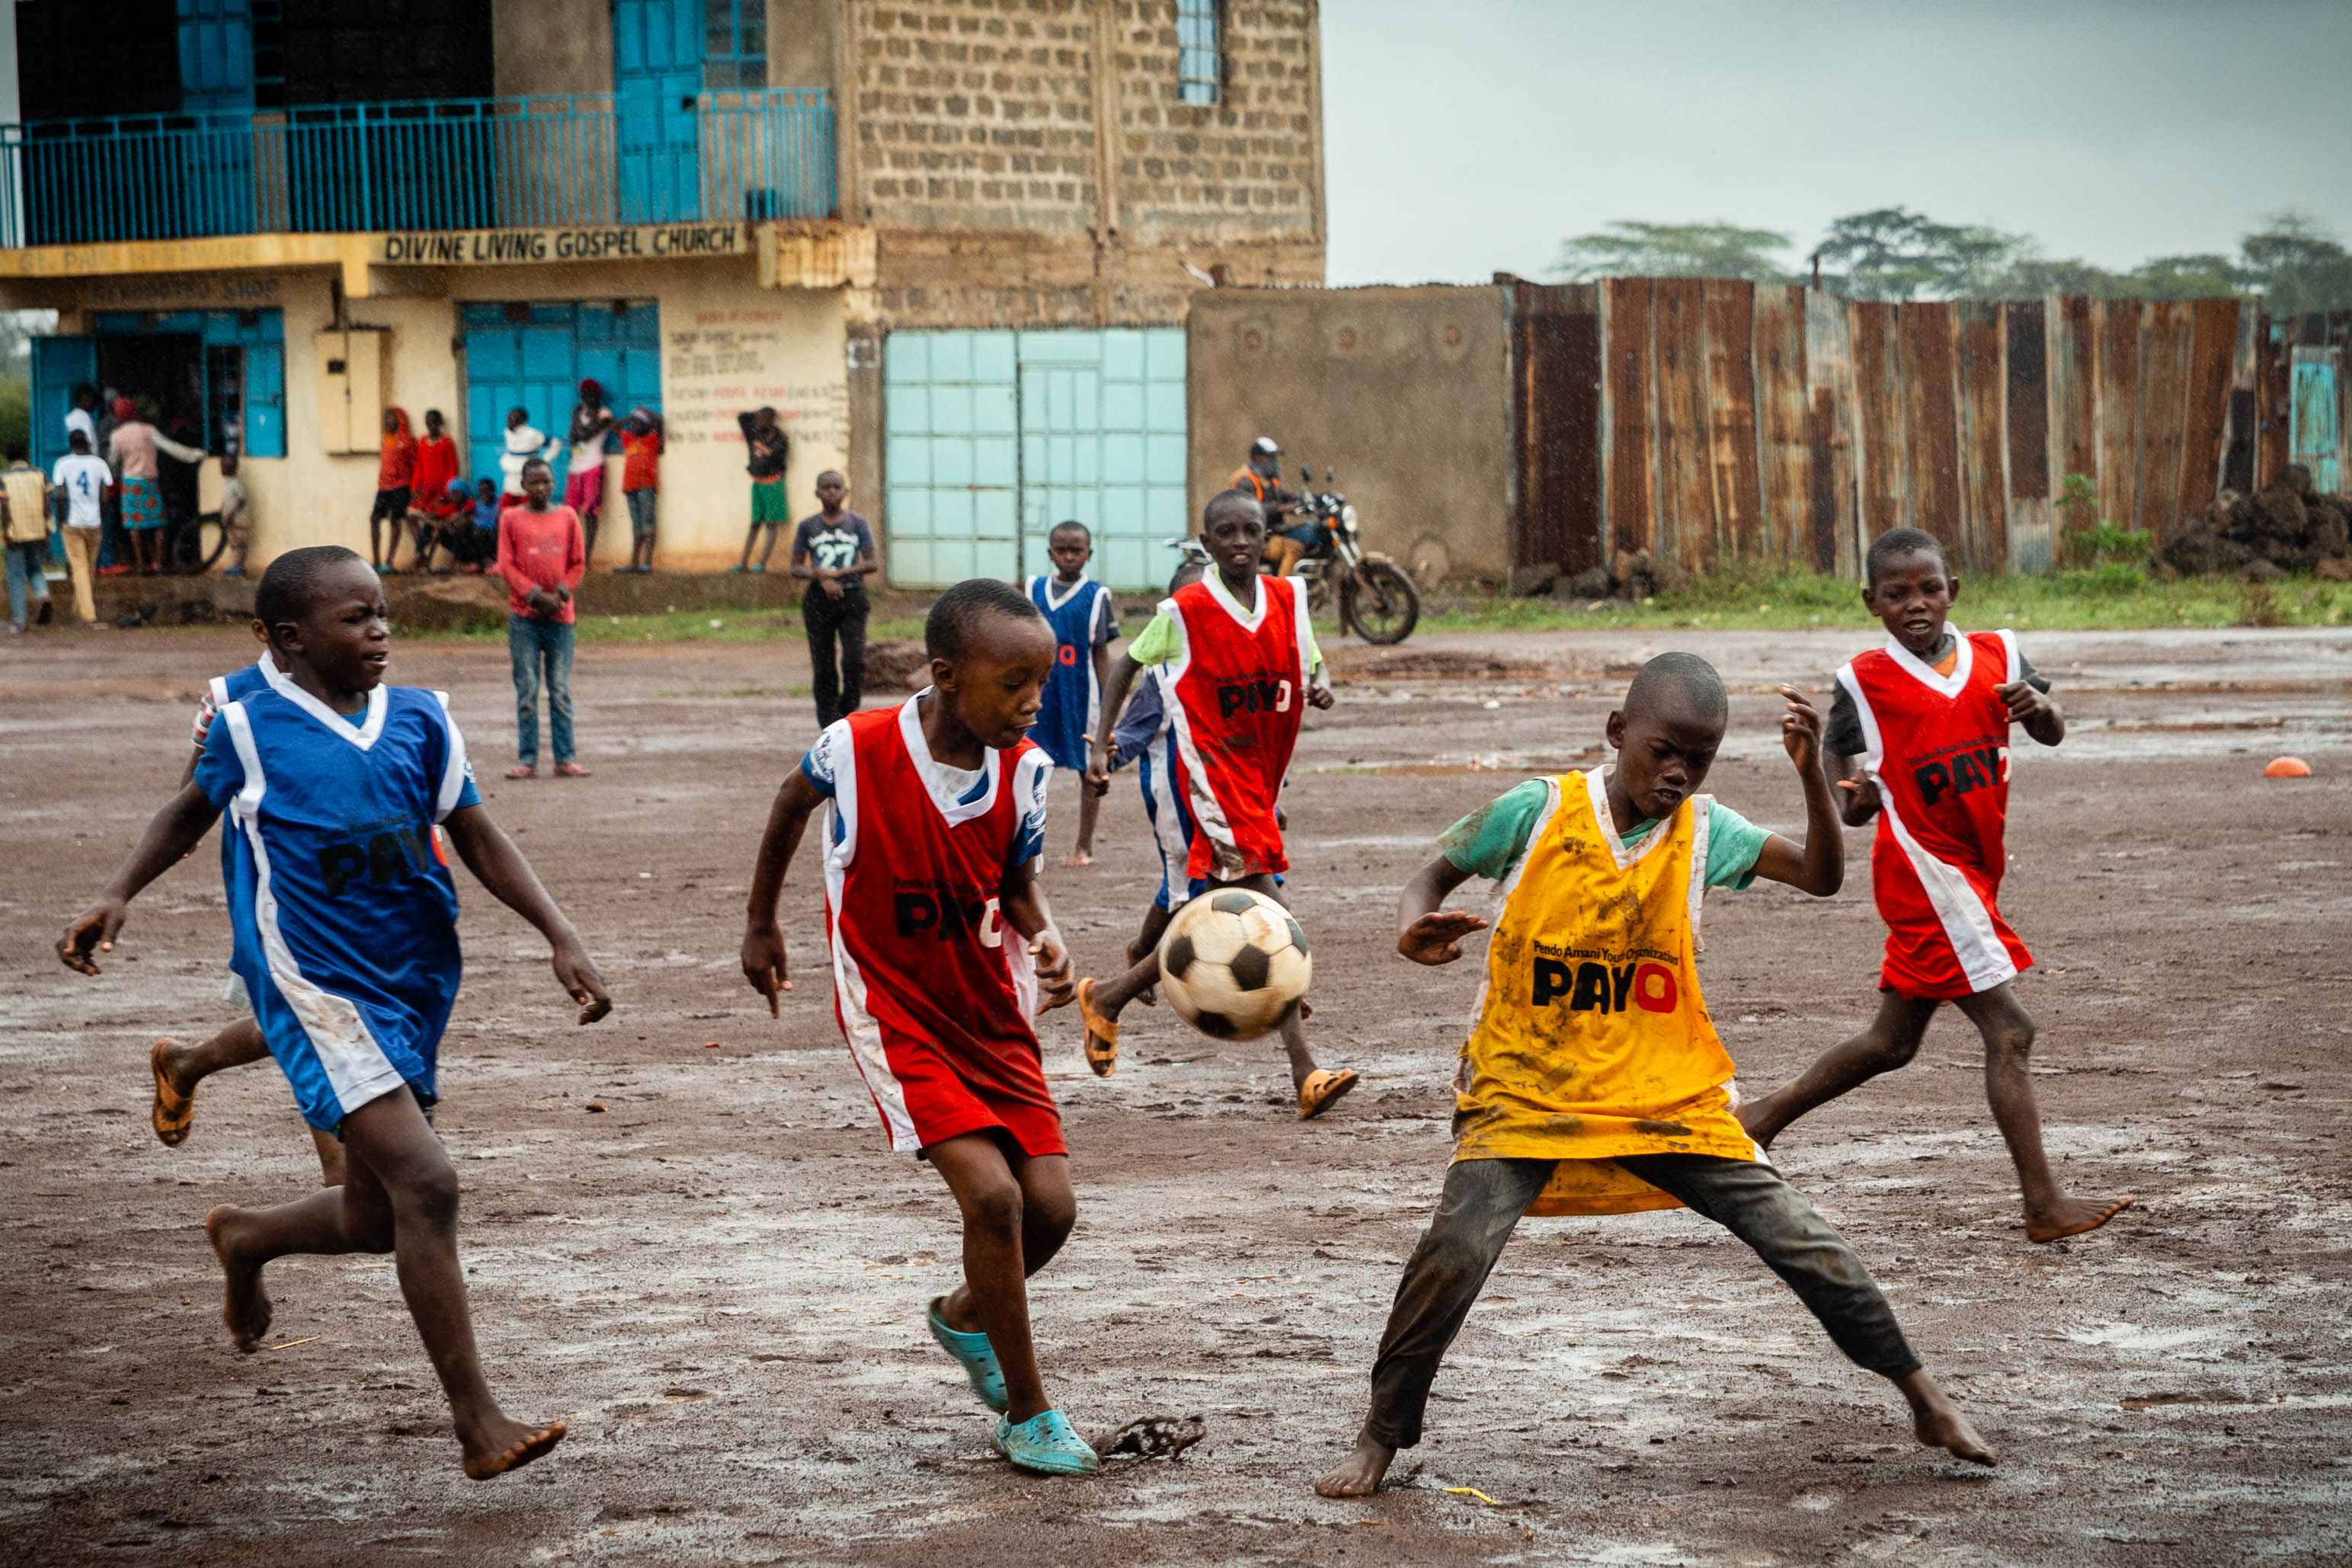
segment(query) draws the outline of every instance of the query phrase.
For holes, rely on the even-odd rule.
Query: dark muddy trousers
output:
[[[845,585],[840,599],[832,598],[813,583],[803,595],[803,614],[813,668],[814,694],[819,727],[826,727],[861,708],[869,600],[862,586]]]
[[[1450,1167],[1436,1214],[1407,1264],[1375,1363],[1366,1434],[1392,1449],[1417,1445],[1433,1378],[1518,1220],[1547,1184],[1557,1162],[1519,1158],[1459,1161]],[[1701,1155],[1661,1154],[1622,1158],[1619,1164],[1738,1237],[1793,1289],[1849,1360],[1892,1380],[1920,1368],[1881,1291],[1838,1233],[1769,1164]]]

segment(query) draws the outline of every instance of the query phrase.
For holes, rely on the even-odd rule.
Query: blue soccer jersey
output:
[[[462,739],[447,710],[446,693],[379,686],[360,715],[342,717],[289,680],[275,680],[223,706],[207,736],[195,783],[225,814],[224,874],[234,934],[232,964],[307,1121],[322,1131],[336,1131],[345,1116],[404,1084],[433,1102],[437,1047],[461,980],[455,885],[437,825],[452,812],[479,803]]]
[[[1048,622],[1057,642],[1055,662],[1045,687],[1038,721],[1028,736],[1059,767],[1083,772],[1087,767],[1087,737],[1097,732],[1101,698],[1093,651],[1117,636],[1111,596],[1102,585],[1087,578],[1066,588],[1053,576],[1040,574],[1029,580],[1028,595]]]

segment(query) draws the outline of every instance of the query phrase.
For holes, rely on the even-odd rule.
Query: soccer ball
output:
[[[1295,917],[1274,899],[1247,889],[1228,888],[1191,900],[1174,915],[1158,947],[1162,985],[1175,1012],[1199,1032],[1220,1038],[1250,1039],[1267,1034],[1309,987],[1312,965],[1305,935]]]

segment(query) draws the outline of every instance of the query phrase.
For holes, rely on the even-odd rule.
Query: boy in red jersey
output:
[[[1849,826],[1880,818],[1871,862],[1876,906],[1888,925],[1878,1015],[1867,1030],[1827,1052],[1796,1080],[1739,1110],[1740,1120],[1761,1146],[1809,1110],[1913,1059],[1936,1010],[1950,1000],[1977,1026],[1987,1047],[1987,1098],[2020,1175],[2029,1240],[2042,1244],[2097,1228],[2135,1201],[2075,1199],[2060,1191],[2049,1170],[2027,1064],[2035,1029],[2010,984],[2032,959],[1995,903],[2005,866],[2004,830],[2012,723],[2047,747],[2063,741],[2065,721],[2010,632],[1961,634],[1946,626],[1960,588],[1934,537],[1911,528],[1884,533],[1867,552],[1864,603],[1888,627],[1889,642],[1842,668],[1824,742]],[[1862,778],[1852,777],[1853,756],[1863,757]]]
[[[778,792],[752,878],[741,966],[776,1014],[790,980],[775,909],[783,878],[810,818],[819,814],[836,1017],[896,1152],[915,1153],[940,1172],[959,1204],[964,1226],[964,1286],[929,1303],[929,1329],[1000,1419],[993,1442],[1014,1465],[1041,1473],[1075,1474],[1098,1469],[1098,1457],[1045,1397],[1034,1350],[1024,1281],[1058,1251],[1076,1218],[1066,1148],[1032,1021],[1041,985],[1049,1009],[1070,999],[1069,958],[1036,874],[1043,851],[1047,759],[1028,740],[1055,656],[1055,637],[1024,594],[1009,584],[979,579],[954,585],[935,603],[925,626],[933,684],[901,706],[855,712],[829,726]]]
[[[1304,579],[1260,577],[1258,567],[1266,544],[1265,512],[1258,500],[1230,489],[1213,498],[1204,510],[1202,535],[1215,569],[1162,601],[1158,616],[1129,646],[1113,671],[1092,749],[1089,785],[1100,789],[1108,781],[1108,742],[1133,682],[1144,666],[1167,663],[1162,680],[1175,749],[1174,784],[1194,823],[1189,866],[1192,893],[1230,885],[1284,900],[1277,877],[1288,868],[1276,805],[1307,705],[1328,710],[1334,700],[1312,631]],[[1098,1077],[1116,1070],[1118,1013],[1160,979],[1157,953],[1148,953],[1123,974],[1104,982],[1081,980],[1076,994],[1085,1025],[1087,1058]],[[1305,1044],[1302,1005],[1286,1013],[1279,1027],[1290,1061],[1301,1120],[1318,1116],[1356,1085],[1355,1071],[1318,1069]]]

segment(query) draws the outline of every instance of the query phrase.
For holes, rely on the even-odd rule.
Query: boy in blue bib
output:
[[[1110,668],[1110,645],[1117,637],[1116,611],[1108,589],[1083,574],[1091,555],[1091,531],[1081,522],[1071,521],[1057,524],[1049,536],[1049,553],[1057,569],[1052,576],[1035,574],[1028,582],[1028,596],[1046,620],[1056,639],[1056,658],[1043,694],[1043,708],[1028,738],[1046,753],[1055,767],[1087,773],[1091,740],[1099,731],[1102,698]],[[1062,867],[1091,865],[1100,795],[1081,784],[1076,847]]]
[[[220,704],[192,781],[161,809],[100,899],[68,927],[57,948],[68,967],[96,974],[93,952],[111,952],[131,898],[193,850],[226,810],[224,875],[234,934],[233,966],[307,1121],[344,1142],[345,1181],[294,1203],[259,1209],[214,1208],[205,1227],[226,1277],[224,1316],[239,1351],[258,1349],[272,1318],[260,1274],[268,1260],[291,1254],[394,1253],[401,1288],[452,1407],[467,1474],[485,1479],[541,1457],[563,1437],[564,1425],[517,1422],[500,1410],[480,1370],[456,1245],[457,1173],[429,1125],[439,1040],[460,983],[456,889],[445,845],[453,845],[478,881],[549,938],[556,977],[589,1024],[608,1013],[611,1002],[577,932],[482,805],[445,694],[381,683],[390,651],[386,605],[378,575],[352,550],[326,545],[292,551],[273,560],[257,590],[256,610],[279,674]]]

